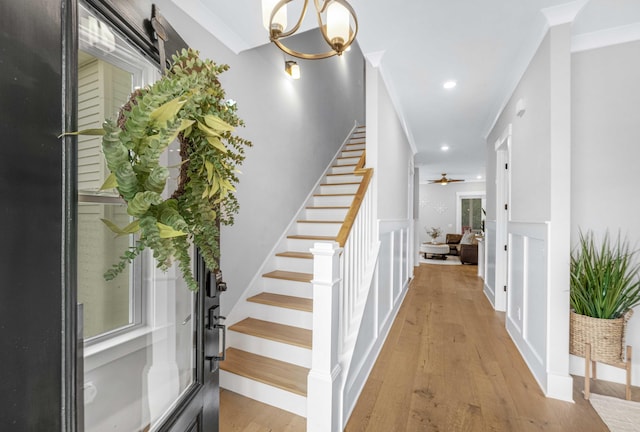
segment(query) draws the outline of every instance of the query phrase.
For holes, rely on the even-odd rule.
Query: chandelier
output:
[[[344,0],[314,0],[317,18],[320,31],[327,44],[330,46],[331,50],[323,53],[308,54],[299,52],[284,45],[282,40],[295,34],[299,29],[307,12],[308,0],[304,0],[300,15],[296,23],[291,29],[287,30],[287,4],[295,0],[262,0],[263,24],[269,32],[270,40],[284,52],[297,58],[313,60],[326,58],[336,55],[341,55],[354,42],[358,29],[357,19],[353,8]],[[353,29],[351,26],[353,21]]]

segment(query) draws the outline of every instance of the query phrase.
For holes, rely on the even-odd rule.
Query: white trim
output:
[[[620,44],[640,40],[640,23],[634,23],[629,25],[602,30],[594,32],[576,35],[572,37],[571,46],[571,52],[574,53],[594,49]]]
[[[511,197],[510,185],[511,171],[503,168],[503,164],[511,165],[512,124],[509,124],[505,129],[495,144],[496,170],[496,210],[495,265],[494,302],[494,308],[499,311],[506,311],[507,303],[507,293],[501,288],[508,285],[508,255],[503,246],[508,244],[509,240],[508,231],[508,226],[511,211],[510,207]],[[504,203],[508,205],[506,213],[503,209]]]
[[[577,15],[588,2],[588,0],[576,0],[572,2],[541,9],[542,14],[544,15],[550,27],[569,23],[573,22]]]

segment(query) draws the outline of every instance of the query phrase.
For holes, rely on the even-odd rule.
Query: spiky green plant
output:
[[[232,134],[235,127],[244,125],[236,113],[235,103],[228,103],[217,76],[228,69],[228,65],[217,65],[209,60],[201,60],[197,51],[188,49],[173,56],[173,65],[161,79],[149,87],[136,91],[121,110],[118,121],[106,120],[102,129],[82,131],[73,134],[103,134],[102,148],[111,174],[101,189],[116,188],[120,196],[127,202],[127,213],[135,219],[124,229],[105,219],[105,224],[118,235],[137,234],[137,243],[122,254],[120,261],[104,274],[105,279],[112,280],[148,246],[152,251],[158,267],[165,271],[176,259],[190,290],[198,289],[192,273],[189,252],[190,240],[198,247],[208,267],[217,270],[219,255],[219,223],[232,224],[234,215],[238,210],[234,184],[238,183],[237,168],[244,159],[244,150],[252,143]],[[162,196],[169,174],[168,167],[160,165],[160,157],[177,137],[180,142],[180,152],[182,160],[178,187],[169,199]]]
[[[597,245],[592,231],[584,234],[580,231],[578,244],[571,254],[570,277],[570,298],[571,306],[576,313],[592,317],[606,319],[614,319],[623,316],[626,311],[640,304],[640,282],[638,276],[640,269],[640,265],[635,258],[636,252],[631,250],[628,241],[619,235],[615,243],[611,242],[608,231],[604,236],[600,245]]]

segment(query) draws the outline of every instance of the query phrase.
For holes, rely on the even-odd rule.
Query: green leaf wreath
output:
[[[199,248],[208,268],[217,269],[219,256],[219,223],[230,225],[238,208],[234,185],[238,182],[236,167],[244,161],[244,149],[252,143],[232,134],[235,127],[245,125],[236,114],[236,106],[227,102],[217,75],[229,69],[228,65],[217,65],[209,60],[201,60],[197,51],[189,49],[173,55],[173,65],[162,78],[151,86],[134,92],[126,105],[122,108],[117,122],[106,120],[103,129],[77,132],[103,134],[102,147],[110,173],[102,189],[116,188],[127,204],[127,213],[135,218],[128,226],[121,228],[104,219],[105,224],[118,235],[138,234],[135,246],[128,249],[104,276],[107,281],[113,279],[147,247],[151,249],[160,269],[165,270],[176,260],[190,290],[197,290],[197,285],[192,272],[189,251],[191,241]],[[162,197],[170,170],[159,162],[160,156],[177,137],[180,143],[181,166],[177,189],[168,200]]]

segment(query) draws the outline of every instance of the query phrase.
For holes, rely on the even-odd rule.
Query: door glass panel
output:
[[[83,303],[84,367],[84,409],[85,431],[154,431],[195,381],[195,296],[186,286],[180,272],[175,265],[164,272],[157,269],[152,254],[146,250],[114,280],[106,281],[103,275],[136,240],[135,236],[117,236],[102,222],[104,218],[123,228],[132,221],[115,189],[103,192],[100,188],[109,173],[101,151],[101,137],[79,136],[78,144],[78,300]],[[82,5],[79,9],[78,129],[100,128],[105,118],[116,119],[119,110],[134,89],[144,87],[160,77],[157,68],[102,19]],[[178,167],[180,162],[178,142],[174,142],[160,159],[165,166]],[[176,186],[177,168],[173,168],[164,196],[168,198]]]
[[[482,198],[463,198],[461,201],[461,219],[462,232],[469,230],[476,231],[476,232],[481,230],[482,210]]]

